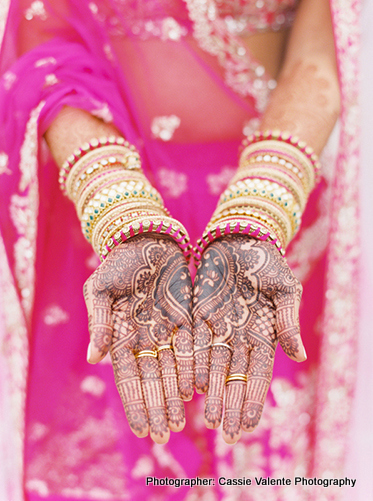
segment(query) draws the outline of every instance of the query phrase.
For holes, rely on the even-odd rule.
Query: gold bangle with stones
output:
[[[242,196],[239,195],[228,197],[228,200],[224,200],[220,207],[225,207],[234,200],[236,201],[236,205],[242,205],[246,202],[250,207],[262,207],[277,215],[279,221],[287,219],[291,224],[292,232],[294,233],[298,230],[301,219],[301,213],[299,205],[294,201],[286,191],[282,190],[276,190],[272,192],[273,197],[270,196],[271,192],[267,190],[251,189],[247,189],[248,193],[244,193]],[[261,193],[263,190],[265,193]],[[281,196],[278,196],[279,192]]]
[[[294,158],[284,153],[283,155],[272,155],[254,151],[253,154],[246,157],[244,161],[243,160],[236,174],[239,176],[242,171],[256,165],[265,166],[283,171],[283,172],[296,178],[302,185],[305,192],[309,191],[311,187],[312,174],[305,167],[301,162],[299,162]]]
[[[272,167],[267,168],[264,166],[253,165],[252,169],[243,171],[240,176],[236,176],[232,180],[232,184],[240,183],[244,182],[248,179],[260,179],[264,186],[271,186],[275,183],[286,187],[287,190],[291,192],[294,197],[301,208],[303,210],[306,204],[307,200],[303,187],[299,180],[299,179],[293,177],[282,171]]]
[[[269,233],[269,240],[274,240],[278,238],[281,247],[285,246],[287,241],[281,226],[274,221],[269,221],[256,212],[249,216],[230,216],[222,218],[216,223],[209,226],[205,231],[202,238],[208,238],[208,234],[211,233],[217,238],[216,233],[218,226],[222,237],[225,233],[227,224],[231,225],[231,232],[235,233],[234,229],[237,227],[238,222],[240,225],[240,232],[242,233],[247,226],[251,225],[248,232],[252,233],[256,231],[259,226],[260,228],[260,232],[259,237]]]
[[[101,174],[91,181],[82,191],[76,203],[78,216],[81,218],[85,208],[92,199],[98,200],[97,194],[106,188],[110,187],[111,185],[115,185],[123,183],[127,183],[133,186],[138,182],[148,183],[144,175],[137,174],[131,178],[127,175],[123,176],[123,171],[119,170],[111,170],[106,173]]]
[[[115,246],[138,234],[152,232],[170,236],[178,243],[185,257],[189,257],[190,249],[189,238],[184,226],[170,216],[158,191],[150,185],[142,171],[140,157],[136,149],[122,138],[111,137],[91,140],[73,153],[61,167],[59,180],[62,190],[75,202],[83,232],[88,240],[92,241],[95,249],[103,260]]]
[[[156,190],[147,184],[139,183],[133,188],[125,182],[124,182],[119,185],[114,185],[104,189],[95,195],[95,197],[89,201],[84,210],[81,219],[83,231],[87,239],[90,241],[90,236],[94,227],[98,220],[102,218],[107,211],[111,209],[111,207],[121,202],[130,201],[132,202],[136,199],[141,200],[151,200],[155,206],[163,207],[163,202],[157,190]]]
[[[233,200],[219,207],[219,211],[213,215],[214,223],[215,224],[224,217],[224,210],[229,210],[238,206],[246,206],[250,212],[254,213],[253,215],[255,218],[255,213],[261,213],[270,217],[277,222],[277,223],[282,229],[286,242],[291,238],[292,230],[291,222],[276,204],[271,204],[270,201],[259,199],[255,197],[243,197],[239,200]],[[210,228],[208,224],[207,229]]]
[[[62,190],[67,195],[66,184],[67,180],[74,167],[75,172],[80,169],[81,162],[84,160],[85,162],[93,157],[100,159],[111,157],[116,155],[124,160],[128,165],[128,158],[127,156],[129,151],[137,156],[139,161],[139,156],[136,148],[123,138],[121,137],[110,136],[108,137],[94,138],[84,144],[73,152],[63,164],[60,170],[59,182]]]
[[[219,200],[218,206],[202,237],[197,243],[194,250],[195,259],[197,264],[208,245],[216,239],[224,235],[239,233],[271,242],[283,253],[285,248],[299,229],[302,213],[309,194],[315,184],[320,167],[317,156],[306,144],[286,132],[276,131],[259,131],[250,136],[245,143],[240,157],[238,170]],[[243,211],[243,207],[247,207],[258,224],[254,232],[250,231],[256,226],[246,222],[251,218]]]
[[[308,160],[311,164],[317,178],[319,174],[321,166],[318,157],[315,153],[314,150],[303,141],[296,136],[287,131],[282,131],[275,129],[277,130],[256,131],[243,141],[242,147],[244,151],[249,146],[253,144],[269,140],[269,141],[273,140],[277,146],[281,149],[288,146],[291,147],[296,148],[301,155],[303,160]]]
[[[140,201],[136,204],[131,204],[132,208],[128,208],[126,202],[116,207],[114,207],[103,216],[97,223],[92,230],[91,236],[92,244],[95,248],[99,245],[101,245],[101,239],[106,237],[111,229],[122,227],[131,217],[136,215],[145,217],[154,215],[163,214],[170,217],[169,213],[167,210],[159,208],[155,208],[154,205],[149,204]]]
[[[93,248],[99,253],[101,248],[105,247],[106,240],[110,239],[115,233],[119,232],[127,225],[129,225],[135,221],[146,219],[146,220],[161,216],[166,217],[159,211],[157,212],[153,210],[149,209],[144,211],[132,212],[126,217],[121,217],[113,221],[106,221],[106,225],[101,227],[101,229],[94,232],[91,239]]]
[[[312,163],[303,154],[290,144],[282,143],[279,146],[276,141],[261,141],[263,142],[253,144],[247,147],[240,156],[239,167],[239,171],[251,162],[256,162],[271,163],[287,170],[291,169],[294,173],[298,170],[297,175],[305,184],[306,190],[309,191],[314,187],[316,180],[316,175]]]
[[[154,218],[136,220],[126,225],[121,229],[116,231],[114,235],[108,237],[101,246],[99,254],[101,259],[105,259],[110,251],[114,249],[118,245],[122,244],[130,238],[145,233],[157,233],[161,235],[168,235],[174,239],[182,250],[185,257],[188,258],[190,254],[191,248],[188,235],[184,227],[176,220],[161,216]]]

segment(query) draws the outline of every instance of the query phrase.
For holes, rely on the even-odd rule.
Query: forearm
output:
[[[262,119],[260,130],[275,129],[286,130],[299,137],[308,144],[319,154],[325,145],[338,117],[340,109],[340,97],[334,43],[330,10],[328,0],[303,0],[299,7],[296,19],[290,37],[283,67],[280,74],[277,87],[273,93],[268,107]]]
[[[58,166],[61,167],[66,158],[76,149],[93,138],[97,138],[111,135],[120,136],[121,134],[113,124],[106,123],[83,110],[70,107],[64,107],[48,129],[45,134],[45,138],[52,154]]]

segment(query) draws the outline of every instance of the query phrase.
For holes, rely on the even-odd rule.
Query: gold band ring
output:
[[[248,380],[248,379],[247,375],[237,373],[239,374],[233,374],[229,375],[226,379],[226,384],[232,381],[238,381],[247,382]]]
[[[163,350],[170,349],[172,349],[172,345],[170,344],[165,344],[167,345],[163,345],[158,348],[157,347],[157,352],[159,352]]]
[[[144,350],[135,354],[135,358],[139,358],[148,356],[150,357],[157,358],[157,352],[152,350]]]
[[[228,348],[233,354],[234,349],[233,351],[233,348],[231,346],[225,343],[220,342],[216,342],[211,345],[212,347],[216,346],[220,346]]]

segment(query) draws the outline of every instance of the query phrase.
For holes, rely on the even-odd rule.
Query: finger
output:
[[[289,358],[299,362],[305,361],[307,357],[300,333],[299,314],[299,310],[302,291],[301,285],[299,283],[293,293],[279,293],[274,300],[276,308],[276,327],[278,340],[283,350]]]
[[[242,431],[241,428],[242,410],[246,393],[247,381],[231,380],[226,383],[226,395],[224,416],[223,425],[223,438],[227,444],[233,444],[237,442],[241,436]],[[248,348],[247,343],[239,342],[233,345],[234,350],[231,361],[228,377],[235,377],[240,378],[247,377],[248,369]]]
[[[259,343],[251,350],[249,359],[248,380],[245,400],[242,415],[242,430],[250,432],[258,425],[261,416],[265,400],[269,387],[272,376],[275,351],[274,347],[264,343]]]
[[[177,374],[175,358],[171,349],[164,349],[158,352],[158,357],[161,370],[161,374],[166,405],[168,425],[171,431],[179,432],[185,427],[185,418],[184,405],[179,395]]]
[[[112,338],[113,327],[113,323],[111,306],[111,302],[107,295],[103,292],[94,292],[93,280],[88,280],[84,286],[84,294],[86,305],[88,312],[88,324],[90,336],[90,343],[88,349],[87,358],[88,362],[94,364],[102,360],[109,350]]]
[[[212,340],[212,331],[204,321],[200,320],[196,320],[193,331],[194,345],[194,360],[195,382],[195,386],[197,393],[206,393],[209,385],[210,351]]]
[[[154,442],[161,444],[167,443],[170,436],[170,431],[168,425],[165,404],[161,379],[161,373],[158,364],[157,358],[146,356],[137,359],[142,384],[142,388],[146,409],[147,409],[150,435]]]
[[[223,402],[225,383],[229,367],[231,352],[228,348],[221,346],[213,346],[211,350],[211,357],[209,383],[208,389],[205,402],[205,421],[206,427],[211,429],[216,428],[220,425],[222,418]]]
[[[172,341],[177,365],[179,389],[181,398],[186,401],[191,400],[193,395],[194,375],[193,344],[193,336],[190,328],[186,326],[182,326],[176,330]]]
[[[148,435],[148,419],[142,393],[140,376],[135,358],[131,350],[124,346],[124,342],[117,342],[114,340],[110,350],[116,385],[122,401],[127,418],[129,424],[133,433],[139,437],[144,437]]]

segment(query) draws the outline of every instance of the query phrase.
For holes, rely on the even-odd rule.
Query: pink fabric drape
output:
[[[162,194],[171,213],[186,225],[194,242],[200,235],[212,213],[218,196],[234,172],[242,130],[251,128],[263,109],[273,82],[244,48],[238,37],[229,33],[214,2],[129,2],[122,0],[32,2],[28,0],[12,0],[2,46],[0,94],[0,185],[2,205],[0,226],[6,253],[2,259],[2,270],[12,270],[2,281],[3,290],[12,301],[2,341],[6,347],[2,359],[9,382],[2,400],[11,399],[15,420],[12,456],[14,478],[6,480],[9,499],[21,500],[23,490],[27,500],[98,499],[151,499],[190,500],[194,498],[251,500],[262,499],[263,488],[219,487],[217,477],[342,476],[345,444],[353,386],[356,322],[355,298],[357,285],[350,287],[356,270],[357,244],[349,235],[357,230],[355,177],[357,169],[355,58],[358,44],[357,20],[360,7],[356,1],[332,0],[344,108],[338,133],[332,140],[340,145],[337,160],[331,144],[324,154],[323,180],[312,196],[304,217],[303,228],[289,251],[289,261],[305,288],[300,320],[309,360],[297,366],[278,351],[273,381],[260,428],[232,448],[224,445],[218,433],[203,428],[203,399],[196,397],[186,406],[188,427],[180,434],[174,434],[167,446],[155,446],[149,439],[137,440],[129,430],[114,383],[109,360],[94,368],[85,363],[88,332],[81,285],[99,262],[83,238],[71,203],[61,195],[57,181],[58,173],[41,136],[63,105],[80,107],[108,121],[113,121],[128,139],[140,148],[146,173]],[[270,499],[338,499],[340,488],[266,487]],[[153,487],[144,485],[146,477],[214,477],[216,486],[195,488]]]

